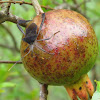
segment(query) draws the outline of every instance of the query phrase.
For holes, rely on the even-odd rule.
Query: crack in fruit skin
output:
[[[86,18],[83,17],[83,16],[76,12],[70,10],[66,10],[62,9],[63,10],[53,10],[45,13],[46,17],[41,31],[40,34],[37,39],[45,39],[51,36],[56,32],[58,32],[58,33],[54,35],[51,39],[43,41],[39,41],[39,42],[35,44],[41,47],[48,52],[52,53],[56,53],[53,55],[51,55],[38,49],[37,47],[34,47],[34,52],[36,52],[32,55],[36,57],[31,57],[31,51],[29,55],[23,58],[23,63],[25,67],[25,68],[32,76],[34,78],[40,82],[41,83],[52,85],[68,85],[72,84],[78,80],[79,80],[81,76],[87,73],[93,66],[95,62],[96,58],[98,54],[98,45],[96,36],[94,32],[94,31],[89,23]],[[35,17],[29,24],[34,23],[39,27],[41,22],[41,15],[39,15]],[[26,53],[24,51],[28,44],[23,41],[21,41],[21,55],[22,57],[30,50],[28,49]]]

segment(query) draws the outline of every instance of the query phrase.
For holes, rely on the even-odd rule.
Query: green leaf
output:
[[[95,81],[97,85],[97,90],[95,91],[100,92],[100,81],[96,81],[95,79]]]
[[[96,85],[97,83],[97,88],[95,92],[92,97],[92,100],[100,100],[100,81],[96,81],[95,79]]]
[[[3,93],[5,91],[1,89],[0,88],[0,93]]]
[[[8,87],[12,87],[17,86],[13,83],[9,82],[3,82],[5,83],[0,83],[0,88]]]

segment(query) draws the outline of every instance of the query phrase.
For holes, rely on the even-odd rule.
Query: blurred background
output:
[[[39,98],[39,83],[28,74],[24,68],[22,64],[16,64],[9,72],[8,69],[14,64],[6,64],[0,63],[0,100],[38,100]],[[74,10],[80,13],[86,17],[89,21],[93,27],[95,31],[98,40],[99,48],[99,54],[96,61],[95,65],[88,74],[92,81],[95,87],[96,87],[94,80],[96,80],[95,79],[100,81],[100,0],[38,0],[41,5],[49,7],[56,9],[60,9],[64,8],[65,9],[69,9]],[[16,25],[16,24],[9,22],[5,22],[2,24],[0,24],[0,61],[18,61],[20,58],[20,45],[22,34],[18,29]],[[15,15],[27,20],[31,20],[36,14],[32,6],[30,5],[22,4],[24,5],[16,4],[11,4],[10,12]],[[48,100],[68,100],[68,95],[66,94],[66,90],[61,86],[49,86],[49,91]],[[47,9],[43,8],[44,12],[46,12],[50,10],[51,9]],[[25,0],[26,2],[30,2],[30,0]],[[3,0],[5,1],[7,0]]]

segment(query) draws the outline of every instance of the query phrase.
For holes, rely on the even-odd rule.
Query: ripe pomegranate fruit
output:
[[[53,85],[64,85],[70,96],[73,100],[77,100],[77,96],[83,100],[88,100],[88,92],[91,97],[92,95],[94,90],[91,82],[87,75],[87,73],[93,66],[95,62],[96,58],[98,54],[98,45],[96,36],[93,29],[89,23],[87,19],[80,14],[74,11],[62,9],[60,10],[55,10],[49,11],[45,13],[45,20],[41,31],[38,37],[37,36],[37,40],[44,39],[48,38],[52,36],[53,37],[48,40],[40,41],[35,41],[34,44],[33,57],[31,56],[31,52],[26,56],[23,59],[23,63],[25,68],[31,75],[34,78],[39,82],[44,84]],[[37,32],[38,31],[42,20],[41,15],[38,15],[32,20],[26,28],[31,24],[34,23],[38,26]],[[21,57],[22,57],[29,52],[30,48],[29,48],[24,52],[28,45],[25,41],[21,41]],[[38,48],[39,47],[45,50],[46,52]],[[57,33],[54,35],[52,34]],[[53,53],[55,54],[50,54]]]

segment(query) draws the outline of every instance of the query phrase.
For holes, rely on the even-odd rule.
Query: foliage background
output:
[[[38,100],[39,98],[39,86],[38,82],[29,75],[25,70],[22,64],[18,64],[14,66],[14,68],[9,71],[7,70],[13,65],[11,64],[0,64],[0,100]],[[0,60],[5,60],[18,61],[20,58],[20,51],[19,53],[20,47],[20,43],[22,35],[22,34],[18,29],[16,25],[10,22],[6,22],[0,25]],[[99,47],[99,54],[94,68],[88,73],[95,87],[95,84],[93,80],[95,79],[100,81],[100,40],[100,0],[77,0],[78,5],[79,4],[81,3],[83,4],[80,6],[80,10],[74,9],[72,10],[75,10],[83,14],[87,17],[89,21],[92,25],[94,29],[97,36]],[[35,12],[32,6],[28,5],[26,5],[12,4],[11,7],[10,11],[11,13],[27,20],[28,20],[32,19],[35,15]],[[66,94],[66,90],[61,86],[49,86],[49,91],[48,100],[68,100],[68,95]],[[58,7],[64,3],[68,4],[69,5],[73,6],[77,5],[75,3],[76,0],[39,0],[40,5],[49,6],[53,8]],[[43,8],[44,12],[49,11],[47,10]],[[30,0],[26,0],[24,1],[30,2]],[[84,1],[89,1],[85,3],[82,3]]]

